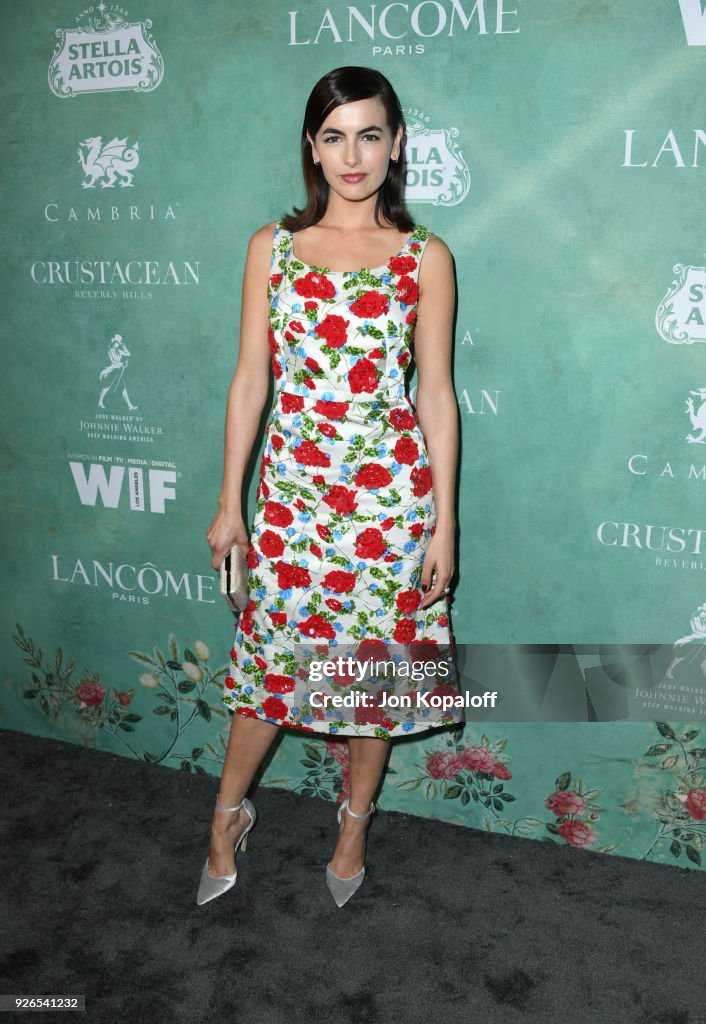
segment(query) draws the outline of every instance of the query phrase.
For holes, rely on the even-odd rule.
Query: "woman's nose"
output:
[[[355,166],[359,161],[359,156],[357,143],[354,141],[346,144],[344,159],[345,163],[349,166]]]

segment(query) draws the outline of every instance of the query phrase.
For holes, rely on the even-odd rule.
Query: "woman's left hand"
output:
[[[448,586],[454,571],[454,533],[453,529],[444,530],[437,527],[428,544],[423,563],[421,582],[422,591],[427,587],[431,587],[423,595],[419,608],[426,608],[444,594],[444,590]]]

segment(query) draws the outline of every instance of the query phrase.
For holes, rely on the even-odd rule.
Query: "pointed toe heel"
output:
[[[330,893],[339,909],[344,906],[361,886],[365,876],[365,866],[353,876],[342,877],[333,872],[329,864],[326,868],[326,882]],[[362,815],[350,810],[347,798],[340,807],[338,812],[339,832],[342,822],[342,817],[344,809],[350,815],[361,820],[368,819],[376,809],[375,804],[371,803],[368,812]]]
[[[208,872],[209,857],[207,857],[201,875],[196,900],[198,906],[202,905],[222,895],[233,887],[237,880],[237,864],[234,873],[220,876],[213,876]],[[257,815],[254,805],[245,797],[238,805],[231,807],[224,807],[216,797],[217,806],[223,811],[237,811],[244,808],[250,819],[249,823],[234,844],[234,857],[238,852],[239,848],[246,852],[248,836],[255,822]]]

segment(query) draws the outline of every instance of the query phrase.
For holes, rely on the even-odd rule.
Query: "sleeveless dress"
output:
[[[431,653],[453,649],[447,594],[420,610],[422,561],[435,527],[436,509],[425,439],[404,384],[416,319],[420,262],[431,232],[419,224],[399,251],[382,266],[349,273],[304,264],[293,255],[293,235],[278,222],[274,234],[269,285],[269,341],[276,393],[267,423],[248,558],[250,602],[235,624],[236,633],[222,703],[235,712],[299,730],[336,735],[396,737],[463,722],[463,712],[443,696],[460,701],[456,665],[447,656],[445,673],[407,683],[409,692],[421,691],[444,708],[419,704],[393,712],[378,700],[343,710],[312,697],[313,690],[349,694],[360,689],[346,669],[319,683],[309,682],[307,669],[312,653],[324,659],[357,650],[394,659],[402,648],[428,659]]]

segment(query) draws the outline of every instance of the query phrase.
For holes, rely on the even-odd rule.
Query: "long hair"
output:
[[[354,66],[347,66],[331,70],[316,83],[307,101],[301,137],[301,160],[306,193],[306,203],[303,209],[294,207],[294,213],[285,215],[282,219],[283,226],[293,233],[320,222],[328,205],[329,187],[320,165],[314,163],[311,147],[307,138],[307,132],[314,138],[328,115],[340,105],[378,96],[384,106],[393,137],[401,125],[403,129],[399,159],[396,163],[391,161],[386,179],[378,191],[374,215],[377,224],[381,224],[380,214],[401,231],[412,231],[416,225],[404,204],[404,185],[406,174],[406,125],[398,97],[387,78],[376,69]]]

